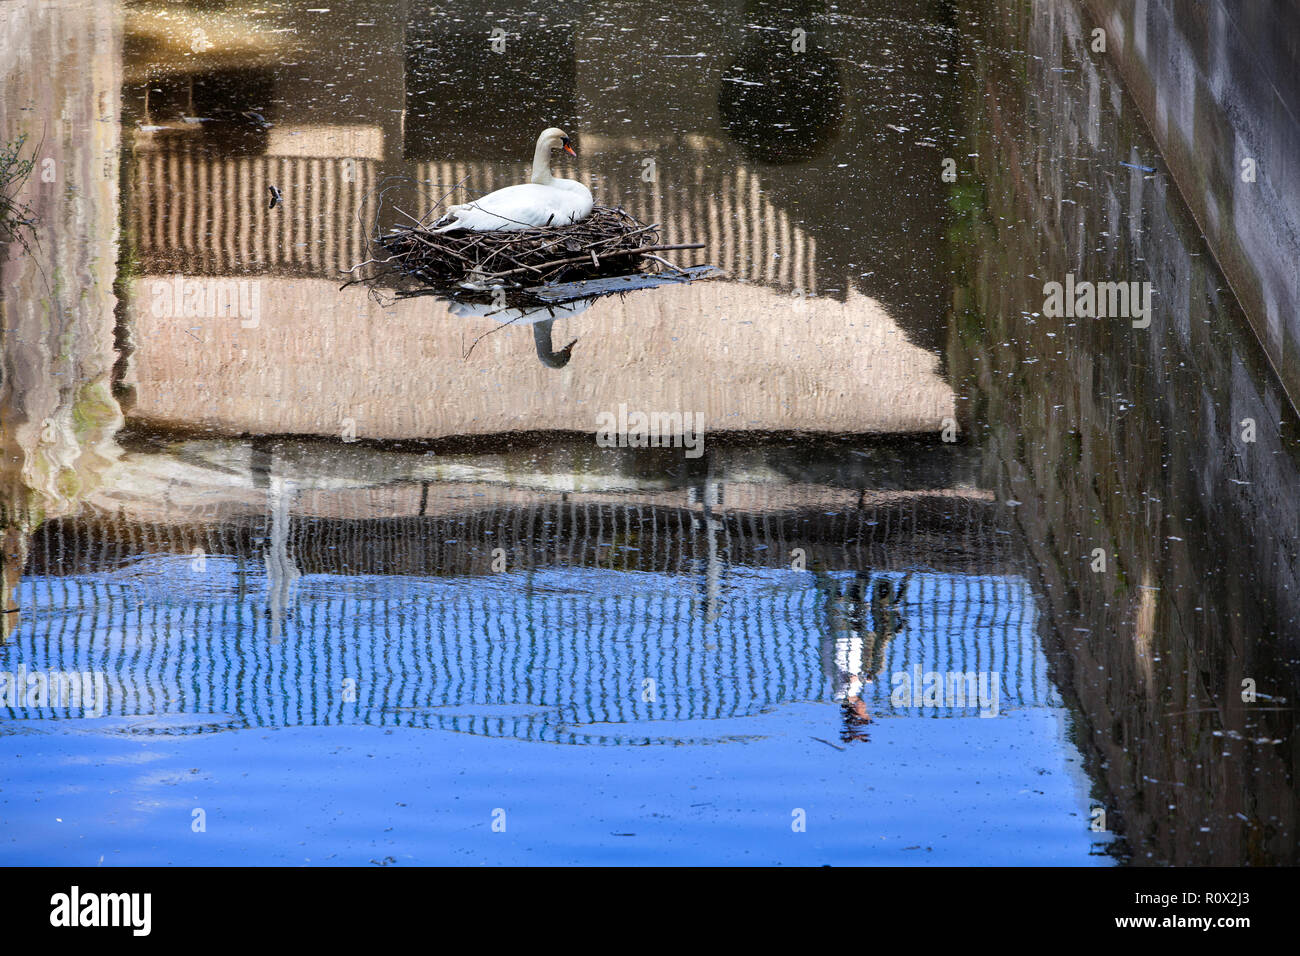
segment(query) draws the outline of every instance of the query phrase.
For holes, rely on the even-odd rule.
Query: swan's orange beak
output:
[[[572,147],[569,139],[565,138],[562,143],[564,151],[571,155],[576,157],[576,152]]]

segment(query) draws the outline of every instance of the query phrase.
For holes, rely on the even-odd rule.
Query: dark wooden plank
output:
[[[630,275],[607,277],[525,288],[524,292],[542,301],[554,304],[624,292],[640,290],[716,277],[725,274],[714,266],[704,265],[686,268],[677,273],[670,272],[654,273],[635,273]]]

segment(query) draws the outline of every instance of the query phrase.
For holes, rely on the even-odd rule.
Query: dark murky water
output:
[[[0,10],[5,138],[26,130],[56,171],[27,185],[40,245],[3,263],[4,631],[0,671],[97,674],[100,715],[48,699],[0,702],[5,862],[272,862],[1295,863],[1297,422],[1112,69],[1086,52],[1086,26],[1065,0],[698,6],[687,4],[180,3],[75,1]],[[580,156],[566,171],[677,242],[698,241],[726,278],[635,293],[512,324],[426,300],[379,301],[340,274],[363,259],[382,183],[411,211],[457,182],[475,195],[523,178],[537,131],[556,122],[573,134]],[[1152,323],[1045,316],[1043,284],[1071,275],[1153,283]],[[598,415],[701,413],[696,448],[598,447]],[[233,314],[184,308],[185,282],[228,283]]]

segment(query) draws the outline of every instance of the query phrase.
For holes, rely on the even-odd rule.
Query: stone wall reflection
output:
[[[38,162],[21,195],[37,218],[28,251],[15,243],[0,252],[0,519],[3,525],[3,636],[17,626],[18,592],[30,534],[45,520],[73,512],[119,455],[113,436],[123,419],[110,387],[114,353],[114,281],[116,272],[121,29],[116,4],[104,0],[69,2],[26,0],[0,8],[0,136],[8,143],[23,133]]]
[[[1300,403],[1300,190],[1295,187],[1300,165],[1300,6],[1285,0],[1140,0],[1086,0],[1111,40],[1111,54],[1155,134],[1171,171],[1294,404]]]
[[[1296,420],[1113,68],[1087,51],[1087,33],[1072,2],[1023,3],[986,27],[988,44],[965,89],[975,170],[953,190],[960,243],[949,360],[964,382],[974,433],[984,438],[986,482],[1011,501],[1037,559],[1059,639],[1054,658],[1060,682],[1078,700],[1081,733],[1095,748],[1096,772],[1110,790],[1108,820],[1125,834],[1135,863],[1280,864],[1297,862],[1295,768],[1294,670],[1300,611],[1300,465]],[[1150,328],[1136,330],[1128,319],[1050,319],[1043,314],[1045,281],[1064,281],[1067,273],[1094,280],[1152,281],[1156,304]],[[1027,49],[1028,74],[996,50]],[[1242,701],[1244,681],[1257,685],[1258,700]],[[1247,418],[1256,424],[1256,441],[1243,441]],[[1106,556],[1106,570],[1093,572],[1096,548]]]

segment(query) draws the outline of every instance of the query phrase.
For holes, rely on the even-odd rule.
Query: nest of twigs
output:
[[[702,243],[660,245],[657,224],[644,225],[621,209],[596,206],[589,217],[577,223],[504,232],[437,232],[422,224],[396,226],[375,238],[383,253],[371,261],[381,272],[372,278],[404,275],[434,287],[451,287],[468,283],[479,287],[500,284],[526,286],[627,273],[644,268],[649,261],[674,267],[654,253],[661,251],[702,247]]]

